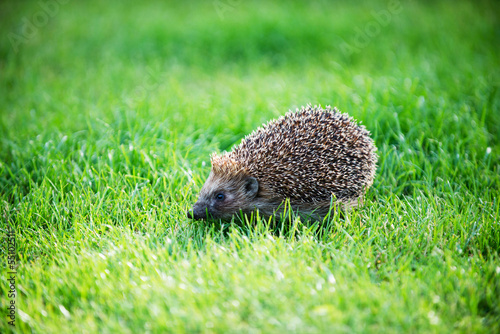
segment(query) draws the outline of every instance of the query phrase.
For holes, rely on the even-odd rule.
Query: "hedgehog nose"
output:
[[[199,220],[206,219],[206,208],[203,208],[203,209],[199,206],[195,205],[191,211],[190,209],[187,213],[187,217],[190,219]]]

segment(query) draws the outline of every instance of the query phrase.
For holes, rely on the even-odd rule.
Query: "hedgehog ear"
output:
[[[259,187],[259,185],[257,179],[253,177],[249,177],[246,179],[245,190],[248,196],[253,197],[255,197],[258,191]]]

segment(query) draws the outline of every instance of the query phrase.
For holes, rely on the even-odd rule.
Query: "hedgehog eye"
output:
[[[225,196],[223,193],[217,193],[219,194],[215,194],[217,195],[215,196],[217,200],[221,201],[224,200]]]

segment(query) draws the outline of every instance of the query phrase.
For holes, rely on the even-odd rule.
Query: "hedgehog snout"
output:
[[[187,213],[187,217],[190,219],[199,220],[203,220],[207,218],[207,207],[198,203],[196,203],[193,207],[193,209],[188,211]]]

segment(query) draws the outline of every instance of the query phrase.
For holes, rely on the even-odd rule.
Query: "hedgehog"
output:
[[[244,214],[248,215],[258,211],[261,217],[280,216],[285,201],[293,211],[310,218],[320,220],[324,219],[332,209],[332,204],[337,204],[342,209],[355,207],[360,204],[367,190],[373,183],[377,161],[376,148],[368,130],[363,125],[358,125],[353,118],[335,108],[308,105],[294,112],[290,111],[276,120],[272,120],[245,137],[240,144],[231,151],[211,155],[211,171],[199,194],[197,202],[187,214],[188,218],[196,220],[215,219],[229,221],[236,215]]]

